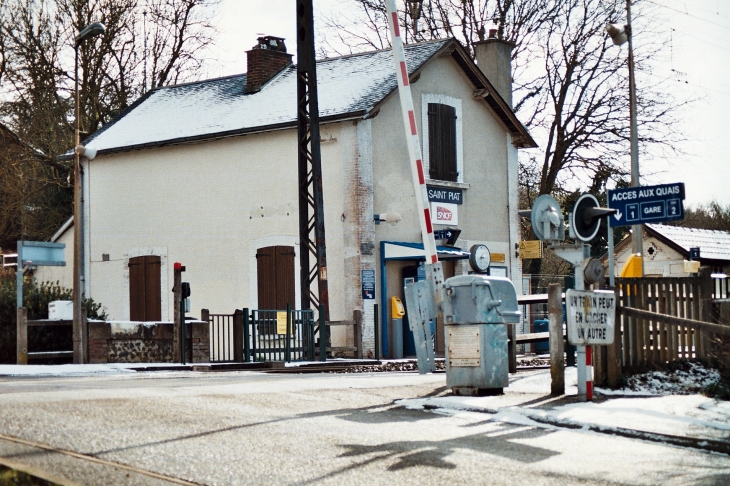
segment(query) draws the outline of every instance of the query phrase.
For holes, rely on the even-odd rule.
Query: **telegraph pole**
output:
[[[325,314],[329,314],[325,227],[323,204],[323,189],[320,144],[319,122],[312,0],[297,0],[297,68],[298,96],[297,100],[298,126],[299,214],[300,242],[301,246],[300,255],[301,309],[307,309],[324,307]]]

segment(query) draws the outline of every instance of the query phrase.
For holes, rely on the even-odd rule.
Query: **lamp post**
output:
[[[92,23],[80,31],[74,41],[75,57],[75,116],[74,151],[74,255],[73,306],[73,364],[83,364],[86,352],[83,348],[83,334],[82,295],[83,291],[82,278],[83,259],[84,257],[82,237],[83,220],[82,207],[80,156],[85,153],[85,149],[80,146],[80,108],[78,75],[79,53],[79,47],[84,41],[102,34],[106,28],[99,23]]]
[[[423,0],[406,0],[406,4],[408,11],[408,13],[412,21],[412,42],[416,42],[417,26],[417,22],[421,15]]]
[[[616,24],[608,24],[606,28],[615,45],[622,45],[628,41],[628,57],[630,109],[630,134],[631,176],[631,186],[636,187],[640,186],[640,178],[638,154],[638,138],[636,114],[637,113],[636,100],[636,95],[631,22],[631,0],[626,0],[627,24],[623,27]],[[632,253],[637,254],[643,254],[643,229],[642,225],[632,226]],[[644,274],[642,257],[642,276]]]

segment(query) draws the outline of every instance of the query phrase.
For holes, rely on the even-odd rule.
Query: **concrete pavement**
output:
[[[445,396],[445,374],[387,373],[307,375],[275,375],[253,372],[200,373],[192,372],[158,372],[75,377],[0,377],[0,458],[44,470],[78,484],[363,484],[559,484],[583,482],[595,484],[727,484],[730,480],[730,458],[724,455],[584,431],[543,426],[526,420],[498,421],[493,415],[469,411],[410,410],[396,404],[396,400]],[[514,391],[503,396],[512,406],[527,406],[545,399],[544,395]]]

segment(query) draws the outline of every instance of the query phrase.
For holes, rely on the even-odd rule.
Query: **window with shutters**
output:
[[[129,258],[129,261],[130,321],[161,321],[161,257],[154,255]]]
[[[437,103],[428,103],[429,167],[429,175],[431,179],[457,182],[458,174],[456,155],[456,112],[454,107]]]
[[[295,256],[294,247],[288,246],[271,246],[258,249],[256,254],[257,264],[258,294],[258,308],[262,310],[285,310],[288,303],[294,308],[296,304],[295,299]]]
[[[444,95],[422,93],[423,158],[424,166],[430,180],[463,183],[462,141],[461,100]]]

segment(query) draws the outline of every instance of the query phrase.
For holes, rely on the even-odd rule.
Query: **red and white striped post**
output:
[[[426,276],[434,285],[436,308],[440,314],[441,294],[441,289],[443,285],[443,271],[437,255],[426,185],[419,137],[404,50],[398,18],[395,0],[385,0],[387,15],[395,64],[396,75],[404,125],[411,165],[411,172],[418,212],[426,261]]]
[[[394,58],[403,118],[411,164],[411,171],[420,218],[420,224],[427,264],[434,264],[438,262],[436,247],[433,231],[422,160],[422,156],[411,92],[408,72],[395,3],[395,0],[386,0],[387,15],[392,44],[392,50]]]
[[[586,351],[585,355],[586,365],[585,377],[586,381],[586,401],[592,401],[593,389],[593,378],[592,355],[592,346],[586,346]]]

